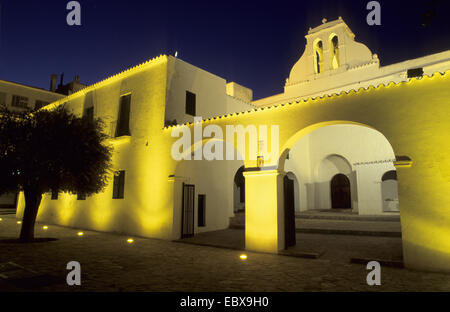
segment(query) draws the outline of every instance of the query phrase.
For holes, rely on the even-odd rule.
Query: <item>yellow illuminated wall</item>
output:
[[[289,148],[305,134],[325,125],[338,124],[356,124],[374,128],[383,134],[391,144],[396,155],[408,155],[413,161],[412,167],[398,167],[399,197],[403,238],[404,258],[406,267],[440,271],[450,271],[450,162],[450,73],[443,75],[438,73],[431,77],[427,76],[404,83],[382,86],[294,103],[259,109],[248,112],[212,118],[203,122],[204,126],[211,124],[219,125],[225,133],[225,125],[279,125],[279,152],[282,164]],[[81,113],[86,94],[93,92],[102,105],[95,105],[95,115],[104,118],[112,124],[117,120],[118,102],[121,94],[132,92],[131,121],[131,137],[109,140],[115,150],[113,164],[117,170],[125,170],[125,199],[112,199],[112,183],[104,193],[95,195],[85,201],[77,201],[74,195],[60,195],[59,201],[51,201],[49,195],[44,198],[38,216],[40,221],[96,230],[118,232],[167,239],[179,238],[180,212],[180,198],[175,198],[179,184],[176,176],[177,162],[170,157],[171,145],[177,138],[170,137],[173,127],[164,128],[164,110],[167,97],[167,56],[162,56],[156,59],[108,79],[62,100],[58,104],[66,101],[75,112]],[[281,179],[283,173],[277,171],[278,159],[267,159],[263,164],[271,169],[264,173],[260,172],[246,173],[246,245],[248,249],[275,252],[284,247]],[[257,162],[244,159],[246,167],[256,167]],[[22,199],[17,215],[22,215],[23,203]]]

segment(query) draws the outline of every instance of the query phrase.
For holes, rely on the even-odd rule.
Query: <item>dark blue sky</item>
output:
[[[231,81],[235,81],[254,90],[254,98],[259,98],[282,92],[285,79],[293,65],[303,52],[307,28],[320,25],[323,17],[332,20],[341,15],[356,35],[356,40],[365,43],[373,52],[378,54],[383,65],[450,49],[450,1],[441,0],[427,1],[381,0],[381,26],[369,26],[366,22],[366,5],[369,1],[344,0],[330,1],[317,0],[309,1],[245,1],[192,1],[162,0],[158,1],[122,0],[80,0],[82,11],[82,26],[67,26],[66,20],[68,0],[0,0],[2,6],[0,24],[0,79],[14,81],[48,89],[50,74],[65,72],[65,82],[71,81],[75,74],[80,75],[82,83],[91,84],[160,54],[172,54],[177,50],[179,58]],[[435,13],[428,27],[422,27],[422,15],[429,11]]]

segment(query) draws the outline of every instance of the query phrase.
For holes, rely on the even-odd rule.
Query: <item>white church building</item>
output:
[[[85,198],[69,193],[48,194],[43,197],[37,221],[87,229],[130,234],[171,240],[202,232],[225,229],[237,211],[246,211],[246,249],[275,252],[286,247],[283,200],[290,196],[295,213],[311,210],[349,211],[362,215],[401,215],[402,225],[414,221],[413,215],[419,214],[420,199],[416,199],[410,183],[402,188],[402,181],[410,181],[422,172],[421,162],[412,163],[422,157],[411,142],[407,128],[408,112],[400,102],[390,103],[397,93],[410,96],[447,78],[436,75],[450,70],[450,50],[382,67],[379,57],[363,44],[355,41],[355,35],[341,18],[309,29],[303,54],[292,68],[284,86],[284,93],[253,101],[251,89],[212,74],[173,56],[160,56],[92,85],[50,104],[47,109],[63,104],[77,115],[89,114],[101,118],[107,125],[108,143],[114,147],[113,162],[115,174],[104,192]],[[202,126],[215,125],[222,128],[227,124],[257,124],[278,125],[280,130],[280,159],[259,164],[244,160],[174,160],[171,156],[171,147],[176,138],[172,132],[193,129],[194,116],[202,116]],[[430,244],[423,235],[418,237],[410,226],[411,232],[403,231],[405,261],[409,266],[426,267],[423,263],[435,254],[420,246]],[[432,267],[447,270],[450,247],[443,241],[439,246],[448,246],[448,254],[439,256],[442,261]],[[282,179],[286,178],[292,187],[291,194],[283,193]],[[18,202],[17,218],[23,215],[24,201],[22,195]],[[440,219],[430,207],[429,213],[433,220]],[[382,117],[376,112],[394,111]],[[410,209],[403,215],[403,204]]]

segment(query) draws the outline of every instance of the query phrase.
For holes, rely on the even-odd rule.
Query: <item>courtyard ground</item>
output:
[[[25,244],[7,241],[18,237],[20,228],[14,215],[1,215],[0,228],[0,291],[172,291],[261,291],[290,292],[317,291],[450,291],[450,275],[438,273],[426,273],[391,267],[381,267],[381,286],[367,286],[366,279],[368,271],[364,265],[351,263],[345,258],[354,246],[364,246],[364,239],[349,235],[332,235],[300,233],[303,242],[309,242],[313,246],[338,246],[335,252],[329,252],[315,259],[247,252],[248,260],[242,260],[238,257],[244,252],[238,250],[135,237],[132,244],[127,243],[128,236],[83,230],[84,236],[77,236],[79,229],[75,229],[51,225],[45,231],[42,224],[36,224],[36,237],[50,237],[58,240]],[[75,260],[81,264],[82,278],[82,285],[69,287],[66,283],[67,263]],[[391,246],[396,246],[396,241],[390,241]]]

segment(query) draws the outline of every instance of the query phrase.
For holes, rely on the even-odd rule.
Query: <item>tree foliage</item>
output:
[[[78,117],[66,110],[62,105],[52,110],[43,110],[19,113],[11,112],[3,108],[0,113],[0,194],[8,192],[24,191],[26,204],[25,215],[28,209],[27,194],[37,200],[39,206],[41,195],[46,192],[55,191],[78,193],[89,195],[100,192],[106,187],[110,173],[112,148],[104,144],[107,137],[102,130],[104,125],[100,119],[91,120],[85,117]]]

